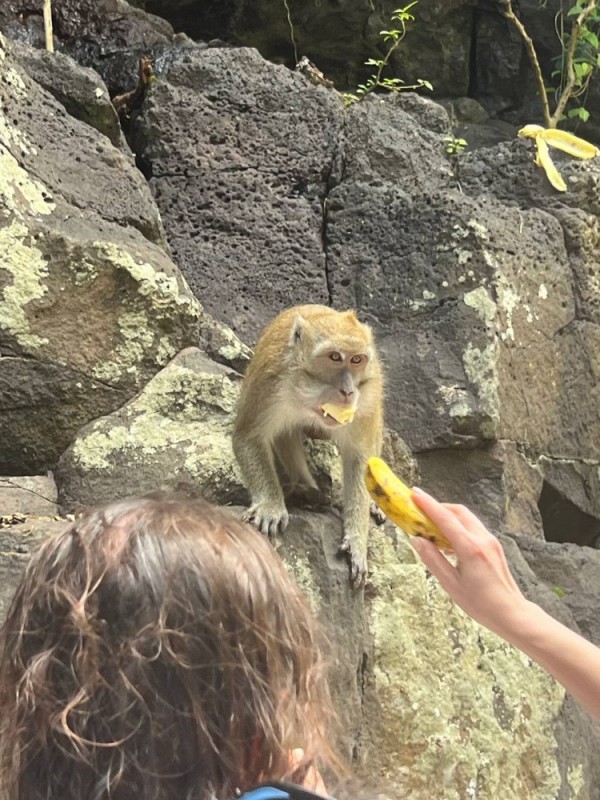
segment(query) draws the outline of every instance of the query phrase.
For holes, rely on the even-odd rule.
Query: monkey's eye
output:
[[[362,356],[358,355],[354,355],[350,360],[352,364],[357,365],[361,363],[362,361]]]
[[[342,357],[340,353],[338,352],[333,352],[329,354],[329,358],[333,361],[336,362],[340,362],[342,361]]]

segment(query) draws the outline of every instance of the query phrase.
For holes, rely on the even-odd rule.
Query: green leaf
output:
[[[592,68],[590,64],[586,63],[574,63],[573,68],[577,79],[580,80],[584,78],[591,72]]]
[[[570,9],[567,13],[567,16],[577,16],[583,12],[584,8],[584,7],[581,6],[576,4],[575,6]]]
[[[364,62],[366,66],[367,65],[371,65],[379,67],[383,64],[383,60],[369,58],[368,60]]]
[[[580,39],[590,44],[593,48],[597,50],[599,46],[599,40],[597,35],[592,31],[586,28],[582,28],[580,32]]]
[[[567,112],[567,116],[572,119],[577,118],[584,122],[587,122],[590,116],[590,112],[586,108],[582,107],[579,107],[571,109]]]
[[[559,598],[563,598],[566,594],[565,590],[558,586],[556,586],[552,588],[552,590]]]

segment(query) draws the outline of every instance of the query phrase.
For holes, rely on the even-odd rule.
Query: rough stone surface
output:
[[[131,6],[123,0],[105,0],[101,3],[91,0],[52,0],[53,31],[55,49],[69,54],[79,62],[89,65],[125,47],[145,48],[172,41],[173,29],[166,21]],[[43,0],[4,0],[0,6],[0,31],[12,39],[40,48],[45,46],[43,18]]]
[[[186,0],[144,0],[145,9],[165,17],[179,30],[183,30],[195,39],[224,39],[238,45],[256,47],[266,59],[293,66],[303,54],[311,58],[340,89],[354,88],[371,74],[363,63],[369,58],[383,57],[387,49],[379,32],[392,27],[391,16],[399,4],[386,0],[381,3],[360,3],[343,0],[337,3],[309,4],[291,0],[287,6],[270,3],[266,0],[213,2],[202,2]],[[416,22],[408,25],[408,33],[398,53],[393,56],[389,74],[398,76],[410,83],[419,78],[429,79],[435,74],[435,89],[441,92],[465,94],[469,84],[469,57],[474,0],[421,0],[413,11]]]
[[[40,516],[41,517],[25,517],[14,524],[0,527],[0,624],[3,622],[14,592],[18,584],[29,559],[30,554],[42,538],[53,533],[57,533],[65,527],[66,522],[57,518]]]
[[[73,59],[59,52],[51,53],[26,46],[13,44],[13,53],[19,64],[33,80],[56,98],[70,115],[86,123],[108,137],[113,145],[125,150],[128,148],[121,130],[118,115],[110,100],[108,89],[98,74],[92,69],[79,66]]]
[[[195,50],[168,72],[169,80],[153,86],[133,140],[143,163],[147,163],[151,186],[169,228],[169,245],[190,286],[209,311],[230,325],[236,333],[254,341],[265,320],[291,302],[329,302],[322,242],[322,206],[343,112],[341,101],[325,89],[310,86],[303,77],[263,61],[255,50],[210,49]]]
[[[596,589],[600,584],[600,551],[567,543],[549,543],[526,537],[514,537],[517,546],[531,569],[539,579],[549,590],[554,591],[571,613],[579,629],[584,636],[594,642],[600,642],[600,620],[598,616],[598,601]]]
[[[342,725],[341,751],[350,761],[359,741],[362,722],[362,681],[363,677],[366,615],[363,593],[352,589],[349,580],[348,561],[337,552],[343,532],[339,515],[296,510],[290,514],[290,524],[284,535],[274,542],[288,569],[309,599],[313,610],[323,626],[327,644],[326,651],[332,676],[331,685],[333,697]]]
[[[0,518],[15,514],[24,515],[51,516],[58,514],[57,495],[57,489],[53,476],[50,474],[46,476],[34,476],[0,477]]]
[[[105,136],[67,114],[65,108],[30,79],[3,38],[0,42],[0,62],[2,105],[0,112],[0,410],[0,472],[25,474],[51,468],[81,425],[122,405],[182,347],[210,340],[214,357],[241,367],[247,358],[247,349],[224,327],[207,318],[166,252],[161,220],[143,177],[130,158],[112,146]]]
[[[246,494],[239,478],[231,444],[232,415],[239,392],[239,376],[234,372],[209,360],[195,347],[181,352],[145,386],[140,394],[113,414],[96,420],[79,432],[74,442],[62,456],[57,469],[60,505],[64,512],[117,498],[162,488],[171,489],[179,487],[194,490],[211,500],[226,503],[246,501]]]
[[[367,777],[380,776],[396,787],[394,797],[458,800],[465,797],[500,798],[507,800],[552,798],[597,797],[598,765],[587,746],[587,735],[599,742],[599,731],[565,698],[563,689],[530,660],[468,618],[452,604],[419,563],[404,535],[385,529],[372,533],[370,552],[372,571],[367,603],[372,644],[366,672],[366,690],[363,703],[363,768]],[[540,585],[516,550],[509,555],[526,593],[554,613],[559,600],[547,589]],[[559,607],[557,616],[575,627],[570,613]],[[568,782],[580,776],[581,784],[577,788]]]

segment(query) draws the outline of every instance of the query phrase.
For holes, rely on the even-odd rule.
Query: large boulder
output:
[[[114,147],[102,133],[68,115],[64,106],[34,83],[16,61],[6,40],[0,37],[0,76],[5,94],[0,115],[0,442],[0,473],[25,474],[51,468],[82,425],[121,406],[183,347],[205,342],[215,356],[228,363],[243,364],[249,353],[234,336],[205,316],[200,305],[167,253],[160,216],[142,174],[136,169],[132,158]]]
[[[210,500],[224,503],[245,502],[246,494],[237,472],[231,441],[232,414],[238,397],[240,376],[232,370],[210,361],[198,348],[190,348],[180,353],[146,385],[139,395],[112,414],[98,419],[82,429],[60,460],[57,471],[60,505],[65,512],[156,489],[185,489],[200,492]]]

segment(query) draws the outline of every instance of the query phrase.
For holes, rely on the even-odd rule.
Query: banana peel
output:
[[[543,168],[552,186],[559,191],[567,191],[567,186],[551,158],[549,151],[549,146],[562,150],[572,156],[582,159],[589,159],[598,155],[599,149],[592,144],[571,133],[553,128],[544,128],[539,125],[531,124],[525,126],[518,131],[518,138],[533,138],[536,144],[536,165]]]
[[[411,489],[398,478],[382,458],[376,457],[368,458],[365,476],[365,482],[370,495],[377,505],[393,523],[410,535],[425,538],[433,542],[438,548],[452,550],[452,545],[447,538],[432,521],[413,501]]]

